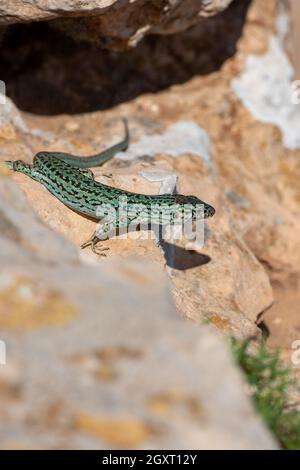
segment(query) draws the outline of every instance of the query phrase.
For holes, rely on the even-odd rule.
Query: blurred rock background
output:
[[[299,78],[297,2],[278,2],[274,0],[196,1],[89,1],[83,9],[82,2],[40,2],[32,0],[24,7],[23,2],[2,2],[0,9],[1,28],[0,77],[6,84],[6,102],[0,105],[0,158],[30,161],[39,150],[58,150],[87,156],[118,141],[123,132],[120,116],[128,116],[132,147],[95,171],[99,181],[133,191],[156,194],[177,178],[180,192],[198,196],[216,207],[216,215],[206,224],[204,248],[192,249],[182,242],[157,245],[142,232],[132,233],[130,238],[119,237],[106,242],[110,249],[106,260],[77,247],[94,231],[95,224],[66,208],[37,183],[19,174],[12,175],[2,168],[0,179],[0,269],[0,338],[7,346],[7,364],[0,366],[1,420],[1,447],[6,448],[264,448],[276,448],[276,444],[255,413],[224,342],[224,337],[246,338],[268,332],[268,345],[280,347],[289,366],[293,342],[300,339],[299,307],[300,261],[299,125],[300,107],[292,101],[293,81]],[[294,400],[299,400],[296,386]]]

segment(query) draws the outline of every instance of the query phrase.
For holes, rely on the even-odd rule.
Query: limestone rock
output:
[[[271,227],[282,237],[274,223],[278,207],[262,177],[265,171],[264,150],[263,143],[273,128],[257,123],[253,136],[253,124],[231,87],[231,78],[243,70],[243,59],[246,55],[248,36],[252,37],[250,20],[237,56],[224,66],[222,71],[205,77],[199,75],[181,85],[174,86],[162,93],[141,95],[124,105],[107,112],[91,112],[83,116],[66,116],[46,117],[42,120],[32,114],[21,115],[8,99],[2,110],[4,131],[2,150],[13,160],[23,154],[25,161],[31,162],[34,153],[43,149],[61,150],[77,154],[92,154],[116,141],[122,133],[120,115],[126,115],[130,121],[131,145],[126,153],[115,158],[104,167],[104,173],[112,173],[113,177],[99,176],[104,183],[143,193],[160,192],[160,185],[150,171],[166,171],[171,176],[165,180],[166,186],[178,176],[179,190],[187,194],[192,193],[213,204],[217,210],[216,216],[206,223],[204,247],[191,251],[180,243],[166,244],[157,249],[152,240],[143,240],[144,234],[137,234],[135,239],[113,239],[106,243],[110,248],[109,257],[139,255],[165,265],[178,308],[183,315],[197,322],[208,320],[223,330],[243,337],[259,333],[255,322],[272,303],[273,298],[268,276],[256,257],[265,263],[266,250],[280,250],[280,244],[262,243],[256,237],[265,233],[267,238]],[[41,219],[78,246],[95,230],[95,224],[69,210],[53,197],[39,184],[21,175],[14,175]],[[120,81],[135,64],[139,64],[136,82],[149,70],[148,55],[153,56],[151,46],[160,57],[158,70],[163,76],[170,67],[175,72],[178,59],[168,47],[160,48],[150,41],[127,56],[130,69],[120,69],[121,76],[111,80],[113,89],[118,93]],[[80,81],[82,74],[77,74],[76,63],[72,62],[72,81],[68,77],[67,66],[56,56],[51,70],[60,70],[58,82],[61,89],[69,90],[75,78]],[[98,76],[96,89],[114,96],[115,92],[106,88],[106,78],[113,55],[104,54],[101,69],[94,72]],[[193,62],[199,56],[195,37],[196,31],[183,35],[181,57],[188,55]],[[76,46],[68,55],[80,62],[80,47],[84,70],[93,70],[96,57],[86,54],[87,46]],[[247,8],[237,2],[226,17],[231,19],[232,29],[240,27]],[[259,36],[261,43],[255,46],[258,51],[268,46],[267,32]],[[269,148],[270,154],[285,152],[282,148],[274,145]],[[53,79],[42,66],[38,79],[45,74],[49,77],[40,86]],[[81,97],[71,90],[72,102],[80,102]],[[268,15],[259,14],[268,17],[273,13],[268,2],[265,7]],[[30,73],[30,83],[35,82],[34,73]],[[286,232],[289,226],[283,223],[282,228]],[[42,45],[45,56],[52,59]],[[285,206],[281,210],[291,217]],[[28,82],[21,77],[20,85]],[[87,251],[81,256],[92,257]],[[190,44],[195,44],[195,51],[190,49]],[[282,195],[286,186],[282,180]],[[130,84],[135,81],[130,73]],[[249,47],[253,50],[252,38]],[[294,255],[290,249],[291,261]],[[225,24],[222,17],[220,26]],[[87,90],[87,100],[91,90]],[[13,134],[15,126],[19,130]]]
[[[0,24],[5,25],[22,22],[29,22],[45,20],[52,20],[52,25],[57,27],[67,34],[78,40],[82,39],[99,43],[109,48],[122,50],[134,46],[147,34],[171,34],[185,30],[205,17],[214,15],[228,7],[232,0],[181,0],[155,1],[141,0],[137,1],[103,0],[89,0],[85,2],[70,0],[65,1],[59,0],[30,0],[25,2],[18,0],[14,1],[4,0],[0,6]]]
[[[1,231],[0,236],[0,318],[1,340],[7,347],[6,364],[0,367],[0,425],[1,448],[90,448],[95,449],[129,448],[272,449],[277,447],[263,427],[244,393],[243,383],[221,339],[208,326],[197,328],[179,318],[172,303],[165,276],[160,267],[144,259],[108,260],[101,265],[91,260],[80,260],[74,247],[41,223],[29,208],[27,201],[10,178],[2,176],[0,180]]]
[[[175,16],[178,24],[176,30],[180,25],[180,15],[184,22],[185,16],[191,19],[194,15],[207,16],[215,14],[226,8],[232,0],[188,0],[183,2],[182,0],[168,0],[167,2],[159,1],[157,2],[141,0],[132,2],[128,1],[124,3],[119,0],[90,0],[83,2],[79,0],[27,0],[25,5],[23,1],[17,0],[13,2],[10,0],[2,0],[0,8],[0,23],[5,24],[28,21],[34,21],[52,19],[58,17],[65,16],[104,15],[108,13],[112,17],[112,12],[117,13],[121,10],[120,18],[127,19],[130,14],[137,17],[137,20],[142,21],[143,16],[148,22],[153,16],[154,24],[168,21],[174,14],[175,10],[180,13]],[[139,11],[143,10],[143,14],[136,15]],[[144,24],[136,22],[137,26]]]
[[[203,243],[198,247],[192,243],[190,249],[186,241],[180,240],[162,242],[160,249],[149,237],[146,231],[130,233],[125,240],[124,235],[105,242],[110,249],[107,256],[112,258],[116,256],[128,257],[134,253],[166,265],[178,307],[182,314],[198,322],[208,320],[227,332],[232,332],[242,337],[254,335],[258,331],[255,325],[258,316],[269,307],[273,300],[271,288],[266,273],[239,235],[234,233],[229,216],[225,209],[226,201],[220,190],[216,186],[208,158],[208,143],[201,149],[199,137],[193,124],[185,123],[185,132],[180,132],[178,122],[178,137],[176,141],[178,156],[172,155],[173,134],[168,130],[164,133],[141,138],[141,143],[133,143],[131,150],[121,155],[101,170],[95,170],[102,182],[134,192],[149,193],[160,193],[160,182],[152,182],[146,179],[147,172],[163,170],[166,174],[175,172],[179,177],[179,190],[185,194],[193,194],[215,206],[218,215],[205,224]],[[95,231],[96,224],[71,211],[51,195],[38,183],[34,182],[23,175],[16,174],[14,177],[25,192],[30,203],[43,220],[78,246]],[[137,155],[151,154],[151,148],[155,154],[157,148],[166,154],[167,162],[159,161],[135,163],[130,161]],[[193,148],[198,148],[199,155],[192,158],[183,154],[186,145],[187,152],[191,152]],[[206,156],[203,160],[200,156],[201,153]],[[89,256],[84,251],[82,256]],[[121,163],[123,168],[117,168]]]
[[[253,111],[253,91],[245,86],[239,94],[233,84],[242,79],[249,70],[249,55],[256,64],[273,59],[269,49],[271,37],[278,36],[275,26],[276,6],[273,0],[246,2],[236,2],[222,14],[171,38],[148,37],[134,49],[123,54],[100,50],[89,44],[74,43],[54,30],[17,25],[18,40],[9,44],[4,40],[4,52],[0,59],[8,94],[15,99],[0,106],[0,128],[1,160],[21,158],[30,163],[37,150],[54,150],[89,155],[116,142],[123,133],[120,116],[128,116],[131,134],[131,148],[96,171],[97,178],[104,183],[143,193],[156,193],[168,190],[177,183],[181,193],[193,193],[216,207],[216,215],[206,223],[204,247],[191,247],[185,240],[156,246],[153,240],[144,238],[147,232],[133,232],[130,239],[119,237],[106,242],[110,249],[106,260],[99,259],[87,250],[80,253],[78,247],[94,230],[95,224],[67,209],[39,184],[21,175],[7,175],[2,178],[1,213],[1,324],[11,357],[11,370],[3,380],[3,394],[15,393],[16,408],[4,406],[1,412],[14,431],[12,435],[26,447],[37,444],[41,447],[171,446],[242,448],[272,446],[258,431],[258,442],[244,436],[241,426],[226,422],[235,437],[224,438],[225,423],[218,407],[212,420],[211,410],[222,397],[222,410],[227,409],[230,382],[237,405],[240,388],[220,357],[230,362],[222,345],[219,357],[208,356],[207,341],[218,351],[218,340],[202,323],[207,320],[224,333],[243,337],[258,333],[257,323],[263,319],[277,338],[269,343],[288,347],[299,328],[298,312],[299,294],[299,208],[300,150],[295,146],[288,148],[277,120],[262,121]],[[212,433],[202,420],[202,408],[218,440],[204,440]],[[57,390],[41,372],[47,363]],[[33,430],[39,423],[49,430],[37,437]],[[57,400],[42,402],[41,396],[48,390]],[[5,447],[17,445],[4,433]],[[208,405],[202,385],[212,397],[213,405]],[[235,407],[228,406],[231,420],[238,415]],[[287,74],[282,91],[286,90],[292,76]],[[275,292],[275,305],[268,310],[273,301],[270,281]],[[286,108],[277,102],[278,117]],[[169,288],[179,311],[174,311]],[[269,96],[257,92],[257,100]],[[33,423],[29,435],[26,426],[28,422]],[[246,411],[247,433],[251,429]],[[131,31],[122,46],[128,46]],[[15,72],[12,77],[7,71],[11,66]],[[198,340],[203,348],[197,354]],[[70,406],[63,400],[70,395]],[[31,63],[30,71],[23,63]],[[165,378],[167,369],[173,373]]]

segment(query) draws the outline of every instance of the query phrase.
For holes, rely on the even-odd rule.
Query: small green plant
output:
[[[282,448],[288,450],[300,450],[300,412],[288,410],[288,388],[293,381],[291,377],[291,370],[285,367],[281,359],[278,351],[270,351],[263,341],[257,348],[251,348],[251,339],[241,342],[233,338],[231,341],[231,347],[235,359],[244,372],[248,383],[249,383],[253,400],[258,411],[267,425],[277,438]]]

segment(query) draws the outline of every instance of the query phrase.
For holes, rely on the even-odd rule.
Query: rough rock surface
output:
[[[165,276],[159,267],[140,259],[107,261],[100,265],[93,260],[80,260],[74,247],[39,221],[18,187],[9,177],[1,176],[0,181],[0,203],[1,223],[0,246],[0,317],[1,341],[5,341],[7,351],[6,365],[0,365],[0,432],[1,448],[90,448],[251,449],[271,449],[277,447],[260,422],[245,394],[241,377],[233,365],[227,349],[215,332],[206,326],[196,328],[179,318],[173,306]],[[216,375],[215,368],[222,372]]]
[[[280,293],[285,284],[295,285],[288,280],[297,278],[299,269],[299,254],[298,152],[284,148],[280,131],[275,125],[263,124],[254,118],[236,94],[232,84],[243,76],[249,55],[263,58],[268,55],[270,39],[275,33],[275,3],[269,0],[262,5],[255,1],[248,11],[247,21],[243,27],[242,20],[247,13],[246,2],[236,2],[222,14],[215,17],[218,26],[203,35],[203,28],[197,27],[171,38],[150,38],[130,53],[116,54],[102,51],[99,63],[99,51],[86,45],[74,45],[47,30],[41,37],[42,30],[30,32],[27,28],[19,31],[20,43],[15,42],[13,47],[6,46],[5,60],[1,65],[9,94],[20,107],[32,114],[26,114],[27,125],[10,105],[2,109],[2,154],[8,153],[13,159],[21,155],[30,162],[34,153],[43,148],[49,148],[87,154],[113,141],[122,131],[117,123],[121,114],[127,114],[130,121],[133,146],[144,138],[166,133],[171,125],[183,120],[188,121],[206,132],[210,139],[212,148],[210,166],[202,148],[202,158],[196,150],[197,144],[181,146],[182,156],[174,159],[164,153],[162,148],[155,147],[151,154],[152,161],[142,163],[149,167],[164,161],[168,171],[177,172],[182,190],[187,184],[184,180],[194,181],[195,192],[206,199],[197,179],[206,180],[205,193],[217,207],[220,217],[224,209],[230,220],[231,239],[243,239],[268,271],[275,290],[280,281]],[[226,310],[235,317],[234,326],[250,321],[252,326],[243,333],[253,331],[253,322],[272,302],[268,281],[261,268],[250,262],[250,271],[259,273],[255,282],[252,276],[241,276],[242,291],[236,286],[241,274],[237,257],[232,265],[232,258],[225,255],[226,249],[219,243],[221,256],[213,273],[213,263],[202,264],[206,258],[185,260],[177,263],[182,269],[169,271],[173,280],[184,282],[186,286],[198,286],[187,291],[187,314],[193,318],[205,317],[216,318],[219,325],[228,325]],[[93,228],[93,224],[66,211],[62,205],[54,212],[52,206],[57,203],[37,184],[18,177],[42,217],[79,244]],[[210,289],[199,289],[199,283],[205,285],[198,273],[210,271],[209,284],[218,279],[218,270],[223,261],[231,274],[227,280],[231,287],[220,301],[210,294]],[[139,172],[141,166],[134,167],[130,162],[122,162],[124,177],[117,176],[116,162],[111,162],[114,180],[107,181],[134,189],[133,174]],[[139,190],[154,192],[159,189],[159,185],[140,177]],[[162,260],[162,253],[150,243],[143,242],[143,252]],[[131,103],[117,107],[111,112],[93,112],[97,107],[103,109],[131,99]],[[220,50],[223,36],[218,35],[230,22],[231,28],[227,36],[228,43]],[[10,61],[18,65],[13,80],[5,77]],[[77,115],[72,117],[46,117],[66,110]],[[153,139],[136,148],[141,154],[150,152],[149,146]],[[31,63],[30,72],[22,71],[23,56]],[[36,198],[35,191],[40,191],[48,198],[46,204]],[[84,70],[89,70],[89,82],[81,86]],[[227,61],[220,72],[206,74],[220,67],[220,58]],[[26,124],[32,135],[26,137],[26,142],[19,137],[26,132]],[[236,48],[238,53],[231,59],[228,51]],[[71,233],[65,224],[71,217]],[[147,91],[161,91],[155,94],[140,95]],[[45,118],[36,118],[33,113],[43,113]],[[259,17],[264,17],[264,23],[258,28]],[[215,217],[208,225],[219,225]],[[31,40],[34,45],[30,48],[23,46]],[[130,242],[125,240],[120,251],[125,253],[124,246]],[[146,59],[152,56],[151,69]],[[78,115],[82,110],[90,113],[82,116]],[[181,136],[185,144],[186,130]],[[115,251],[119,243],[113,240]],[[178,68],[178,59],[184,64]],[[239,316],[242,309],[247,314]],[[166,87],[180,83],[164,91]],[[292,329],[289,344],[294,334]],[[245,301],[241,302],[241,291]]]
[[[9,24],[21,22],[29,22],[59,18],[56,25],[64,31],[77,39],[83,39],[100,42],[107,47],[118,49],[123,49],[134,46],[147,34],[170,34],[184,30],[200,21],[201,17],[214,15],[223,10],[230,4],[232,0],[160,0],[156,1],[142,0],[129,1],[113,0],[89,0],[84,2],[71,0],[35,0],[19,1],[3,0],[0,6],[0,24]]]
[[[150,260],[157,265],[148,268],[155,278],[163,265],[169,277],[169,283],[180,314],[193,320],[190,326],[203,341],[201,323],[206,319],[222,331],[244,337],[258,333],[257,323],[264,319],[271,331],[270,343],[288,345],[299,337],[298,298],[300,254],[299,229],[299,209],[300,150],[285,147],[282,131],[278,125],[260,121],[232,84],[245,75],[248,56],[264,58],[269,52],[270,38],[276,35],[276,3],[272,0],[247,2],[241,0],[213,19],[215,26],[204,34],[202,25],[173,37],[147,38],[132,51],[121,54],[96,49],[88,44],[75,44],[57,32],[43,27],[18,26],[4,38],[0,63],[8,93],[17,107],[9,100],[0,107],[0,126],[1,160],[22,158],[30,163],[35,152],[50,149],[88,155],[117,141],[122,133],[120,115],[128,116],[133,144],[127,153],[118,156],[96,172],[100,181],[135,191],[155,193],[177,180],[182,193],[193,193],[216,206],[217,213],[206,225],[204,248],[187,251],[184,240],[176,243],[176,247],[165,244],[159,247],[138,232],[135,239],[113,239],[107,242],[110,249],[106,260],[98,259],[88,251],[81,252],[82,262],[90,264],[99,277],[93,286],[102,278],[102,271],[116,273],[134,256],[143,257],[143,267]],[[72,296],[46,290],[50,279],[66,280],[65,272],[52,264],[60,260],[60,244],[73,267],[78,264],[75,248],[91,234],[96,225],[65,208],[40,185],[20,174],[5,179],[5,185],[17,184],[27,196],[27,205],[19,202],[15,213],[27,235],[20,237],[9,216],[3,219],[4,232],[14,240],[25,271],[30,266],[26,254],[33,244],[39,255],[48,259],[46,285],[38,288],[37,297],[42,302],[44,314],[50,307],[54,315],[36,319],[38,309],[33,309],[28,321],[30,325],[39,324],[37,332],[18,335],[33,354],[34,342],[42,348],[39,336],[45,341],[45,358],[51,327],[55,338],[72,338],[69,346],[79,363],[90,364],[93,371],[99,367],[99,355],[87,352],[94,349],[97,334],[93,335],[95,323],[88,321],[85,330],[81,318],[85,296],[80,285],[78,304]],[[42,239],[51,236],[40,224],[40,243],[32,242],[31,224],[27,221],[26,206],[33,208],[43,222],[70,241],[64,241],[53,233],[54,241],[43,246]],[[77,423],[102,438],[107,422],[100,406],[100,423],[85,412]],[[84,340],[91,333],[90,350],[77,348],[68,328],[84,332]],[[110,322],[108,301],[102,308],[107,338],[113,327],[119,334],[124,318],[118,316],[116,328]],[[168,320],[164,323],[162,310],[149,312],[146,300],[145,318],[157,318],[158,331],[169,332]],[[121,297],[137,322],[142,320],[130,303],[135,289],[127,287]],[[12,317],[10,327],[23,326],[30,307],[25,306],[20,317]],[[3,258],[13,268],[14,251],[6,240]],[[62,316],[72,323],[51,326],[41,334],[43,322],[57,321]],[[7,190],[5,207],[14,207],[12,202],[20,200]],[[134,421],[132,428],[147,436],[149,428]],[[121,283],[127,286],[132,280],[127,270]],[[195,378],[195,358],[192,353],[189,357]],[[25,297],[34,288],[26,280]],[[101,361],[101,374],[112,374],[104,365]],[[158,351],[165,337],[159,338],[156,330]],[[169,399],[163,398],[158,407],[164,408]],[[223,366],[216,365],[213,374],[218,375]],[[139,388],[134,381],[129,396]],[[87,318],[96,318],[91,306]],[[14,328],[7,338],[15,342]],[[183,320],[177,319],[180,330],[185,328]],[[178,360],[175,347],[168,352]],[[274,300],[270,283],[275,293],[275,305],[268,310]],[[159,289],[157,295],[157,305],[162,302]],[[5,299],[9,298],[11,287],[7,287]],[[144,328],[157,327],[151,321]],[[194,445],[193,436],[185,445]],[[181,370],[190,371],[185,362]],[[284,339],[279,335],[284,331],[288,332]],[[147,437],[142,445],[150,445]],[[165,281],[159,281],[162,290]],[[224,43],[224,30],[228,41]],[[7,416],[14,410],[9,408]]]
[[[111,178],[102,177],[103,182],[134,191],[153,193],[160,191],[160,182],[150,181],[144,174],[156,168],[179,176],[179,189],[184,193],[192,193],[216,206],[217,215],[206,224],[205,247],[186,252],[184,243],[166,244],[158,248],[152,240],[145,240],[145,233],[137,233],[135,239],[113,239],[106,243],[110,247],[109,258],[117,256],[127,257],[136,253],[166,266],[177,305],[183,315],[198,322],[209,320],[221,329],[244,337],[257,333],[256,320],[272,304],[273,298],[268,276],[248,246],[254,247],[256,234],[250,235],[257,222],[263,226],[262,218],[247,193],[251,193],[253,198],[266,198],[269,205],[276,204],[265,192],[264,183],[257,191],[258,181],[245,176],[245,168],[240,156],[247,157],[250,148],[249,158],[256,159],[252,166],[254,173],[260,168],[265,171],[261,155],[253,146],[253,136],[250,125],[244,129],[244,122],[249,117],[230,86],[234,65],[242,61],[243,50],[223,67],[222,74],[205,77],[198,76],[186,83],[155,95],[143,95],[106,113],[94,112],[80,116],[35,117],[32,113],[21,116],[9,99],[2,109],[2,153],[14,160],[21,155],[30,162],[34,153],[42,148],[69,151],[75,154],[90,154],[116,141],[122,133],[120,115],[127,115],[130,125],[132,146],[126,153],[108,163],[98,174],[101,179],[101,172],[114,174]],[[40,217],[52,227],[78,246],[83,241],[90,236],[95,227],[94,223],[72,212],[54,198],[40,185],[21,175],[14,175]],[[30,84],[43,79],[43,67],[30,72]],[[151,41],[131,56],[127,54],[127,62],[131,58],[133,66],[137,57],[142,60],[144,47],[151,49]],[[22,95],[21,78],[16,88],[8,82],[7,87],[17,99]],[[68,68],[61,65],[52,69],[60,71],[60,81],[68,78]],[[233,18],[244,14],[238,4],[230,13]],[[239,124],[244,131],[239,141],[235,139],[236,128]],[[258,124],[262,142],[269,129]],[[175,60],[167,48],[161,51],[170,60]],[[102,67],[109,67],[109,55],[105,54]],[[245,138],[245,150],[241,152],[242,138]],[[147,62],[139,62],[139,68],[146,67]],[[68,85],[59,84],[64,89],[70,89]],[[26,86],[26,72],[22,82]],[[29,94],[35,90],[28,86]],[[246,116],[236,119],[239,113]],[[42,53],[47,58],[47,49]],[[266,215],[264,224],[270,219]],[[84,256],[94,256],[84,252]],[[74,57],[80,63],[79,56]],[[105,92],[106,80],[103,84]]]
[[[147,172],[162,170],[167,175],[176,171],[179,176],[180,192],[194,194],[205,199],[216,207],[218,215],[206,224],[204,236],[204,246],[190,246],[195,251],[185,251],[186,243],[183,239],[173,243],[168,241],[157,247],[153,240],[149,240],[146,231],[130,233],[130,238],[117,237],[106,242],[106,246],[110,248],[109,257],[121,256],[126,257],[136,253],[167,266],[167,270],[179,309],[183,315],[197,321],[209,320],[221,328],[241,336],[253,335],[257,330],[255,324],[258,315],[272,303],[272,294],[269,282],[264,270],[243,241],[233,230],[226,208],[226,201],[221,191],[217,187],[213,171],[209,164],[199,156],[192,157],[184,154],[172,157],[168,151],[168,130],[164,133],[152,136],[156,143],[159,137],[163,141],[167,161],[157,160],[135,163],[130,160],[124,160],[125,155],[105,166],[105,176],[99,177],[102,182],[136,192],[159,193],[161,182],[149,182]],[[94,223],[71,211],[53,197],[39,184],[31,181],[23,175],[15,174],[14,177],[23,189],[36,212],[54,229],[61,232],[65,237],[74,242],[77,246],[90,236],[95,227]],[[150,149],[151,136],[148,136],[147,144],[142,155]],[[178,139],[184,144],[186,134]],[[132,147],[141,148],[139,144],[133,143]],[[121,127],[114,125],[110,132]],[[82,256],[89,256],[86,251]]]

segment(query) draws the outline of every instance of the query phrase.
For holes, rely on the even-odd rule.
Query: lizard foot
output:
[[[96,247],[96,246],[99,242],[99,238],[97,236],[93,235],[92,237],[81,245],[81,249],[83,249],[89,246],[91,246],[91,248],[92,252],[100,256],[106,257],[106,254],[102,252],[109,250],[109,247],[105,247],[101,246]]]
[[[96,247],[96,244],[93,244],[92,242],[91,247],[92,252],[99,256],[105,257],[108,255],[103,251],[108,251],[109,249],[109,247],[105,247],[101,246]]]

